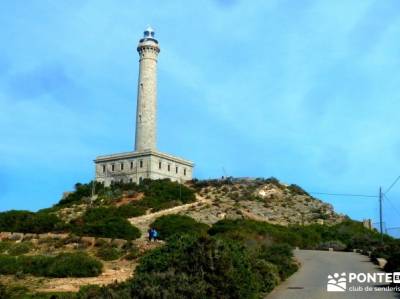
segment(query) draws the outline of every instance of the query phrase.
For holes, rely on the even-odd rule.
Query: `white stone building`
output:
[[[137,49],[139,56],[139,70],[137,102],[135,146],[135,151],[99,156],[94,160],[95,164],[96,181],[101,182],[108,186],[114,182],[131,182],[140,183],[144,178],[157,179],[161,179],[168,178],[172,180],[181,182],[192,179],[192,173],[194,164],[190,161],[157,151],[156,146],[157,82],[157,60],[160,50],[158,42],[154,37],[154,32],[150,27],[144,32],[144,36],[139,42]]]

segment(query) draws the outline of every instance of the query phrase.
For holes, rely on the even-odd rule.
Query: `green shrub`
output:
[[[172,207],[178,205],[195,201],[195,194],[193,190],[182,184],[176,182],[172,182],[168,179],[156,180],[145,179],[139,186],[133,183],[116,183],[104,188],[104,184],[96,183],[95,193],[99,196],[95,203],[111,204],[113,200],[121,198],[124,192],[137,193],[141,192],[144,193],[144,198],[136,202],[116,208],[111,206],[110,210],[114,213],[114,216],[121,216],[126,218],[139,216],[144,214],[148,208],[156,211]],[[83,184],[77,183],[75,186],[75,191],[70,193],[55,206],[55,208],[71,205],[91,196],[92,192],[92,181],[88,184]]]
[[[122,252],[120,249],[110,246],[101,246],[97,251],[97,252],[96,256],[100,258],[105,261],[110,261],[118,259],[122,256]]]
[[[288,186],[289,191],[293,194],[296,195],[305,195],[309,196],[309,193],[308,193],[303,189],[299,186],[295,184],[292,184]]]
[[[21,242],[23,243],[18,243],[12,244],[14,245],[10,247],[7,253],[10,255],[19,255],[28,253],[32,248],[32,243],[28,242]]]
[[[129,260],[133,260],[139,257],[140,256],[140,252],[138,248],[134,247],[136,248],[133,248],[129,249],[127,254],[124,257],[124,259]]]
[[[277,266],[263,259],[257,258],[252,259],[252,267],[253,273],[257,276],[257,280],[260,284],[259,287],[261,292],[267,293],[273,290],[273,288],[279,284],[280,280],[279,271]]]
[[[131,287],[132,297],[137,298],[229,298],[254,298],[258,292],[258,285],[257,278],[252,271],[250,258],[245,248],[234,242],[208,237],[197,238],[192,236],[183,235],[169,239],[167,245],[154,250],[147,255],[140,259],[140,263],[136,270],[134,279]]]
[[[19,265],[17,257],[6,255],[0,255],[0,274],[8,275],[9,274],[14,274],[18,272],[19,270],[20,265]]]
[[[63,206],[72,204],[78,202],[84,197],[90,197],[92,194],[92,187],[93,181],[87,184],[76,183],[74,192],[69,193],[65,198],[61,199],[59,203],[55,206]],[[102,183],[96,182],[95,183],[95,188],[96,194],[97,194],[101,193],[104,189],[104,185]]]
[[[282,187],[282,186],[279,181],[279,180],[274,177],[269,177],[271,178],[268,178],[264,180],[263,179],[263,183],[268,183],[276,186],[280,188]]]
[[[301,243],[301,238],[297,233],[293,232],[286,227],[252,220],[241,219],[235,220],[222,220],[214,224],[209,231],[209,235],[214,235],[234,240],[239,240],[243,242],[250,241],[261,243],[270,243],[274,242],[287,243],[293,246],[298,246],[297,244]]]
[[[209,228],[206,224],[197,222],[197,221],[190,217],[185,215],[166,215],[158,218],[150,225],[154,228],[159,232],[159,238],[165,240],[176,234],[185,234],[198,235],[205,234]]]
[[[102,263],[84,253],[63,253],[58,255],[50,265],[48,271],[50,277],[88,277],[97,276],[101,274],[102,270]]]
[[[298,267],[293,260],[292,248],[287,244],[274,244],[268,247],[264,246],[263,247],[260,253],[259,258],[263,259],[277,266],[280,278],[283,280],[290,276],[292,274],[297,271]]]
[[[127,299],[136,298],[131,296],[130,288],[127,283],[120,283],[118,284],[112,284],[105,286],[89,285],[81,287],[79,291],[74,298],[79,299]]]
[[[385,271],[390,272],[399,272],[400,270],[400,251],[396,252],[395,252],[388,258],[387,263],[384,268]]]
[[[8,251],[12,246],[13,248],[14,242],[8,241],[0,241],[0,253],[4,253],[8,252]]]
[[[335,251],[343,251],[346,249],[346,245],[342,242],[337,240],[332,240],[334,241],[327,241],[320,244],[318,249],[323,250],[327,250],[330,248],[331,248]]]
[[[102,270],[102,265],[100,262],[84,253],[63,253],[56,256],[15,256],[17,257],[0,255],[0,274],[15,274],[19,272],[26,274],[31,274],[35,276],[56,277],[85,277],[98,276]]]
[[[117,215],[126,218],[137,217],[145,214],[147,209],[146,207],[136,205],[131,203],[132,204],[123,205],[118,207],[115,212],[116,214]]]
[[[3,299],[22,299],[20,298],[26,299],[30,298],[28,294],[28,290],[27,287],[16,285],[12,285],[6,286],[2,284],[0,284],[0,298]]]
[[[101,237],[113,238],[130,239],[134,239],[139,238],[141,234],[138,228],[130,224],[128,220],[120,216],[114,216],[113,213],[114,209],[108,208],[94,208],[89,210],[80,218],[72,222],[72,230],[75,234],[79,235],[83,235]]]
[[[27,211],[20,211],[13,210],[9,211],[0,213],[0,231],[5,231],[27,233],[43,233],[63,230],[65,225],[57,216],[53,214],[41,213],[35,213]]]
[[[140,187],[145,196],[138,204],[144,207],[150,208],[154,211],[156,211],[173,207],[182,204],[193,202],[195,201],[195,195],[194,191],[184,185],[180,184],[176,182],[172,182],[168,179],[158,180],[153,180],[145,179]]]

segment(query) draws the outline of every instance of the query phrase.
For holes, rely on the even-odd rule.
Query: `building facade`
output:
[[[194,164],[190,161],[160,152],[156,148],[156,144],[157,132],[156,128],[157,106],[157,61],[160,50],[158,42],[154,36],[154,32],[150,27],[144,32],[144,36],[139,42],[137,49],[139,56],[139,74],[137,92],[136,128],[135,141],[135,150],[131,152],[120,153],[100,156],[95,159],[95,167],[96,181],[101,182],[108,186],[114,182],[132,182],[139,183],[144,179],[163,179],[167,178],[176,181],[182,182],[192,179],[192,175]]]

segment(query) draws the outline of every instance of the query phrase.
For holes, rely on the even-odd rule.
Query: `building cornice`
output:
[[[137,152],[135,151],[119,153],[107,155],[98,156],[94,161],[96,163],[117,161],[123,159],[138,158],[142,157],[153,156],[164,159],[169,160],[172,162],[177,162],[186,165],[190,167],[194,167],[194,163],[191,161],[165,153],[160,152],[152,150],[145,150],[147,151],[143,151]]]

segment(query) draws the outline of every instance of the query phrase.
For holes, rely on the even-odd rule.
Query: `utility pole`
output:
[[[92,188],[91,193],[90,206],[94,205],[93,204],[96,190],[95,191],[96,175],[96,166],[95,168],[95,175],[91,183],[92,183],[91,190]]]
[[[180,177],[179,182],[179,188],[180,186],[179,191],[179,197],[181,202],[182,200],[182,180]]]
[[[380,230],[381,238],[381,242],[383,242],[383,221],[382,204],[382,197],[383,197],[382,193],[382,189],[380,186],[379,191],[379,208],[380,224]]]

